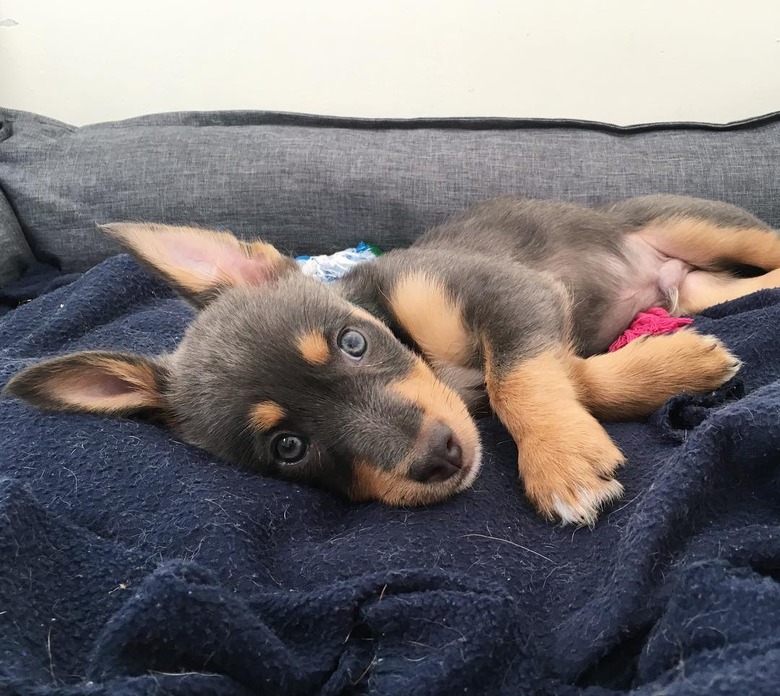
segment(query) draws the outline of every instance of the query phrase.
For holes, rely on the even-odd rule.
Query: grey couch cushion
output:
[[[129,219],[221,226],[245,236],[261,236],[286,250],[298,252],[331,251],[364,239],[386,248],[408,243],[424,229],[474,200],[505,193],[593,202],[652,192],[676,192],[720,199],[740,205],[770,222],[780,226],[780,119],[769,116],[726,129],[701,125],[623,128],[568,122],[486,120],[372,121],[247,112],[166,114],[76,128],[26,113],[0,110],[0,118],[9,134],[0,145],[0,186],[8,195],[37,254],[59,262],[66,270],[84,269],[117,250],[95,230],[95,223]]]
[[[7,199],[0,189],[0,287],[17,278],[34,259],[32,252],[26,240],[19,223]]]

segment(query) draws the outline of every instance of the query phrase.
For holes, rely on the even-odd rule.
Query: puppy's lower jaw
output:
[[[473,454],[466,459],[462,468],[452,479],[441,483],[425,484],[415,484],[417,495],[412,500],[406,499],[392,504],[408,506],[419,506],[441,502],[465,491],[471,487],[478,476],[482,465],[482,448],[478,439],[473,448]]]
[[[350,499],[357,502],[376,500],[391,506],[414,507],[441,502],[469,488],[477,477],[481,468],[481,444],[477,436],[474,443],[468,447],[471,451],[466,458],[462,469],[448,480],[435,483],[420,483],[409,478],[398,469],[389,471],[363,461],[356,462],[353,471],[353,482],[348,494]]]

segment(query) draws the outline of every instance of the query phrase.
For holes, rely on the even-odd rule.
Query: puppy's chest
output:
[[[439,379],[460,395],[470,411],[478,410],[486,400],[485,382],[480,347],[476,334],[468,325],[459,302],[440,280],[426,273],[409,273],[398,281],[388,295],[389,299],[388,308],[393,328],[397,336],[425,359]]]
[[[474,334],[465,327],[459,310],[453,307],[445,313],[439,315],[428,313],[415,314],[413,308],[399,316],[393,312],[386,323],[399,340],[425,360],[439,379],[459,395],[471,410],[487,400],[484,371],[481,366],[481,354]]]
[[[383,321],[399,341],[422,357],[431,367],[439,379],[460,395],[470,410],[479,408],[486,398],[481,349],[477,335],[469,325],[464,314],[462,300],[436,269],[430,267],[391,263],[394,259],[386,258],[382,262],[372,263],[352,274],[347,290],[348,297]]]
[[[432,365],[433,370],[437,377],[459,395],[472,415],[481,415],[487,412],[489,405],[485,383],[484,373],[482,369],[474,367],[465,367],[447,363]]]

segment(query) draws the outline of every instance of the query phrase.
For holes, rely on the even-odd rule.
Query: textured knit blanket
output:
[[[496,420],[480,421],[487,461],[473,489],[445,503],[421,509],[394,509],[378,504],[351,504],[333,495],[236,470],[145,421],[42,413],[8,398],[0,404],[0,694],[397,694],[405,696],[469,694],[778,694],[780,667],[780,292],[772,290],[712,309],[694,321],[699,330],[716,334],[746,363],[738,377],[712,396],[674,398],[646,422],[607,426],[629,459],[620,476],[627,493],[591,530],[555,527],[532,512],[517,477],[515,444]],[[192,315],[185,305],[126,256],[118,256],[80,276],[57,276],[40,267],[2,295],[7,311],[0,319],[0,382],[37,360],[72,350],[106,348],[158,353],[175,347]]]

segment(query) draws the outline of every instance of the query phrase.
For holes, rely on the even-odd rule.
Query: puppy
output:
[[[116,416],[145,415],[159,418],[182,438],[233,464],[292,481],[325,487],[357,501],[377,499],[393,505],[430,504],[469,488],[480,470],[480,440],[469,410],[485,399],[517,444],[519,473],[527,495],[542,515],[566,523],[593,524],[600,508],[622,494],[614,473],[625,459],[598,421],[645,418],[674,394],[711,392],[735,375],[741,364],[717,339],[688,330],[636,340],[615,353],[604,352],[639,312],[658,305],[679,316],[765,288],[780,287],[780,237],[759,219],[731,205],[679,197],[652,195],[594,209],[561,202],[503,198],[480,203],[424,235],[410,248],[392,251],[353,270],[331,287],[304,276],[293,261],[265,242],[244,243],[228,233],[153,224],[120,223],[102,228],[142,263],[161,276],[200,311],[175,353],[154,357],[99,350],[66,355],[27,368],[12,379],[5,390],[41,408]]]

